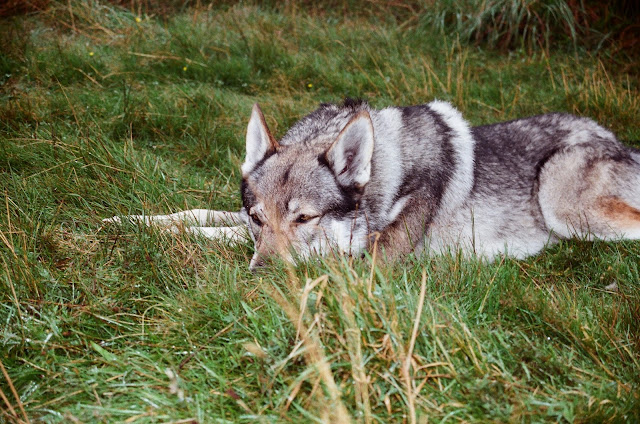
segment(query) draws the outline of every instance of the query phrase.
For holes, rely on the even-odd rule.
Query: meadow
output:
[[[190,208],[238,210],[245,130],[253,103],[259,102],[276,137],[321,102],[339,102],[346,96],[366,98],[375,107],[426,103],[436,98],[452,102],[474,126],[557,110],[590,117],[612,129],[623,141],[640,148],[640,61],[619,42],[591,43],[589,37],[575,36],[572,26],[534,26],[548,15],[517,15],[511,28],[495,24],[485,35],[475,27],[456,27],[447,1],[437,14],[419,8],[416,3],[329,1],[314,7],[308,2],[261,5],[254,3],[107,2],[62,0],[0,20],[0,423],[249,423],[606,422],[640,422],[640,242],[564,241],[525,261],[502,257],[490,264],[455,256],[413,257],[391,264],[376,258],[329,257],[291,267],[280,263],[255,275],[248,270],[252,245],[232,246],[134,224],[104,225],[101,219],[115,215],[168,213]]]

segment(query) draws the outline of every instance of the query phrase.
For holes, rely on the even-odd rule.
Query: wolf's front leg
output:
[[[215,241],[220,241],[234,245],[238,243],[245,242],[250,239],[247,226],[243,224],[243,225],[228,227],[185,227],[183,230],[191,234],[202,236]],[[174,231],[180,231],[176,226]]]
[[[142,222],[148,225],[154,224],[165,225],[174,225],[180,223],[191,226],[206,227],[213,225],[223,225],[240,226],[245,224],[245,220],[241,212],[220,211],[203,209],[193,209],[166,215],[137,215],[115,216],[111,218],[104,219],[103,222],[116,223],[120,223],[126,220],[134,222]]]

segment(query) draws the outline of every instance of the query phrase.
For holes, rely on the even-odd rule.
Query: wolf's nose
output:
[[[265,260],[262,258],[256,253],[252,258],[249,265],[249,270],[255,273],[256,272],[261,268],[265,267]]]

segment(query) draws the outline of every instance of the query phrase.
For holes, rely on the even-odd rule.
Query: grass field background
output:
[[[562,24],[535,26],[554,13],[562,17],[562,2],[521,3],[559,7],[489,22],[486,32],[458,18],[450,1],[419,9],[418,3],[348,2],[257,4],[108,3],[70,0],[46,2],[38,9],[0,19],[0,422],[240,423],[245,422],[640,422],[640,243],[567,241],[523,262],[506,258],[488,265],[455,257],[413,258],[392,265],[365,259],[331,258],[290,268],[279,265],[255,276],[248,271],[251,245],[231,247],[193,237],[135,225],[103,226],[101,219],[115,215],[172,212],[188,208],[239,209],[239,168],[244,156],[244,133],[253,102],[259,102],[276,137],[320,102],[337,102],[346,96],[367,98],[374,106],[421,104],[436,98],[452,102],[473,125],[561,110],[590,117],[613,129],[622,140],[640,140],[640,85],[638,57],[629,53],[628,40],[579,31],[583,22],[575,14],[574,30]]]

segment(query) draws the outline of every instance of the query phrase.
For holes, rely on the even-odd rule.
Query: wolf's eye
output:
[[[315,216],[303,214],[301,215],[299,215],[296,219],[296,223],[306,223],[315,218],[317,217]]]
[[[257,215],[258,214],[252,213],[250,216],[253,222],[258,226],[262,226],[262,222],[261,221]]]

